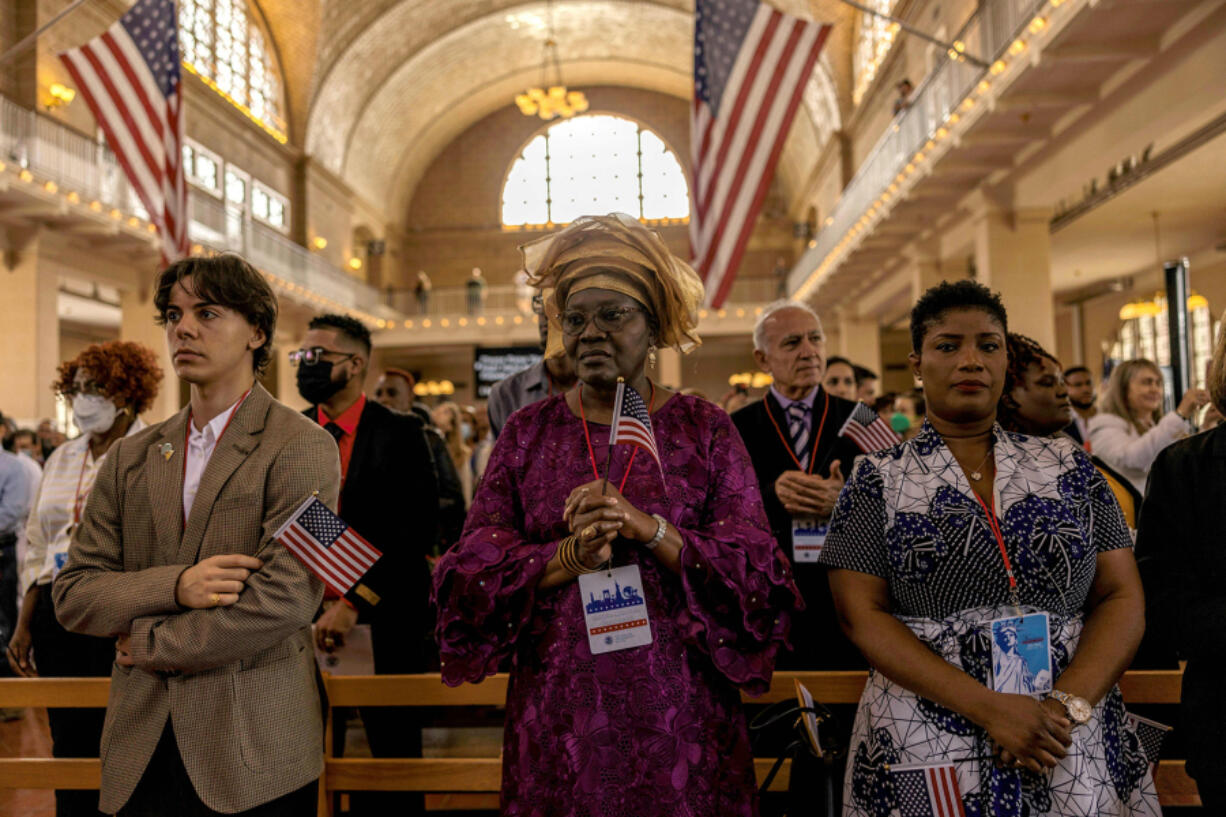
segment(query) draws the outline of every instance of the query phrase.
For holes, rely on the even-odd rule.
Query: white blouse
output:
[[[1188,435],[1191,425],[1173,410],[1163,417],[1151,429],[1140,435],[1131,422],[1115,414],[1100,412],[1089,420],[1089,437],[1092,452],[1130,481],[1139,493],[1144,496],[1148,472],[1160,451],[1172,443]]]
[[[89,446],[89,435],[82,435],[59,446],[44,463],[42,479],[32,505],[26,528],[26,546],[20,562],[20,597],[32,586],[50,583],[62,568],[67,556],[72,533],[82,514],[104,457],[95,461]],[[132,424],[125,436],[131,436],[146,427],[138,417]]]

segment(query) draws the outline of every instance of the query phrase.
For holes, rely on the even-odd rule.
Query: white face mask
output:
[[[72,405],[75,421],[82,433],[89,434],[105,432],[113,426],[119,410],[114,403],[100,395],[92,395],[78,394],[73,398]]]

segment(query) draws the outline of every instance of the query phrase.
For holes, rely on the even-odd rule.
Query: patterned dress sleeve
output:
[[[511,653],[520,634],[533,624],[537,585],[558,544],[530,542],[524,534],[524,510],[519,498],[517,462],[520,453],[516,438],[517,422],[510,420],[495,445],[483,480],[474,498],[460,541],[441,558],[433,575],[433,600],[437,609],[436,636],[440,650],[443,681],[452,687],[465,682],[475,683],[498,671],[499,662]]]
[[[755,695],[767,691],[779,648],[787,643],[792,614],[804,606],[792,579],[790,566],[772,535],[748,453],[726,413],[713,414],[707,450],[709,483],[706,503],[696,525],[677,528],[684,541],[681,554],[683,606],[677,618],[684,641],[709,656],[717,670],[732,683]]]
[[[845,569],[873,575],[886,579],[890,577],[889,562],[885,538],[886,511],[882,478],[873,460],[866,456],[856,457],[851,477],[845,484],[835,504],[827,540],[818,561],[828,567]]]

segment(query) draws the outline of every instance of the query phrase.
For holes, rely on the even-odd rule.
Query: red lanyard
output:
[[[976,492],[971,491],[987,515],[990,527],[996,539],[1005,567],[1009,583],[1011,600],[1015,606],[1020,606],[1017,583],[1006,548],[1003,536],[999,527],[994,510],[994,499],[989,506]]]
[[[596,480],[601,479],[598,471],[584,410],[582,399],[582,382],[579,386],[579,398],[582,422],[590,460]],[[620,493],[624,493],[625,486],[632,469],[633,463],[638,450],[637,445],[633,450],[621,482],[618,489]],[[654,403],[655,390],[654,384],[649,380],[651,388],[648,410],[650,416]],[[611,459],[607,465],[611,466]],[[625,388],[631,388],[628,384]]]
[[[816,434],[812,438],[812,450],[807,471],[803,466],[793,449],[791,444],[781,430],[767,404],[766,412],[789,455],[799,469],[810,475],[812,474],[817,455],[818,445],[827,415],[829,406],[829,394],[823,390],[823,394],[825,398],[822,417]]]
[[[235,416],[251,392],[249,388],[240,398],[230,413],[214,443],[214,450],[224,436]],[[185,484],[188,453],[190,449],[190,436],[192,428],[192,412],[189,407],[185,437],[181,484]],[[186,509],[183,508],[183,526],[186,527]]]
[[[81,468],[74,496],[73,521],[74,527],[80,523],[81,515],[85,501],[92,490],[92,479],[90,489],[86,491],[84,496],[81,495],[81,486],[91,452],[87,439]]]

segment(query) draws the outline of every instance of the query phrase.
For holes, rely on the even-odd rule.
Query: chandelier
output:
[[[557,117],[570,118],[589,109],[589,104],[583,92],[576,90],[568,90],[562,80],[560,65],[554,33],[552,2],[547,3],[548,22],[548,36],[543,45],[540,83],[515,97],[516,105],[525,116],[538,116],[543,120],[551,120]]]

